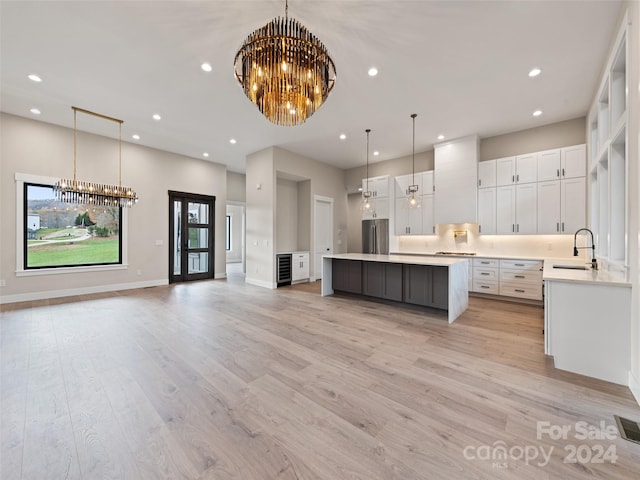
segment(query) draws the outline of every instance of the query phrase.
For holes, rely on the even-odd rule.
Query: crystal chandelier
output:
[[[249,35],[236,55],[234,61],[234,69],[236,77],[246,95],[270,122],[283,126],[301,125],[322,105],[335,85],[336,75],[335,65],[324,45],[298,21],[288,17],[288,0],[285,4],[285,18],[278,17]]]
[[[407,200],[409,208],[419,208],[421,203],[420,201],[421,199],[418,194],[419,188],[415,181],[415,120],[418,114],[412,114],[411,116],[413,124],[412,163],[412,184],[408,186],[406,193],[407,195]]]
[[[76,107],[72,107],[74,114],[73,180],[65,179],[59,180],[53,187],[56,198],[61,202],[77,204],[122,207],[130,207],[139,201],[136,192],[128,187],[123,187],[121,183],[122,161],[122,120],[117,119]],[[118,185],[110,185],[77,180],[77,116],[78,112],[108,120],[119,124],[119,152],[118,175]]]
[[[362,194],[362,200],[363,198],[362,206],[363,211],[372,211],[372,206],[371,201],[372,193],[369,189],[369,176],[368,172],[369,156],[369,136],[372,129],[366,129],[365,131],[367,136],[366,147],[366,175],[365,180],[366,184],[365,189]]]

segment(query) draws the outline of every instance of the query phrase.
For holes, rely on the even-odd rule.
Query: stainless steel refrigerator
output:
[[[362,253],[383,254],[389,254],[389,219],[373,219],[371,220],[362,220]]]

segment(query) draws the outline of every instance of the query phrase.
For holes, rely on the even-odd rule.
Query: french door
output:
[[[169,283],[206,279],[214,278],[214,237],[215,197],[174,191],[169,191]]]

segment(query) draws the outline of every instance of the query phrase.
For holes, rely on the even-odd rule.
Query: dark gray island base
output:
[[[323,256],[322,295],[330,295],[335,291],[362,295],[410,304],[448,310],[450,324],[468,307],[468,279],[467,260],[447,258],[420,258],[398,255],[343,254]]]

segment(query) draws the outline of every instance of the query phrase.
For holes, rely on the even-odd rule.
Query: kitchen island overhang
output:
[[[463,258],[419,257],[408,255],[387,255],[354,253],[323,255],[321,296],[331,295],[336,291],[361,295],[404,303],[447,310],[449,323],[455,321],[468,307],[469,300],[468,285],[468,260]]]

